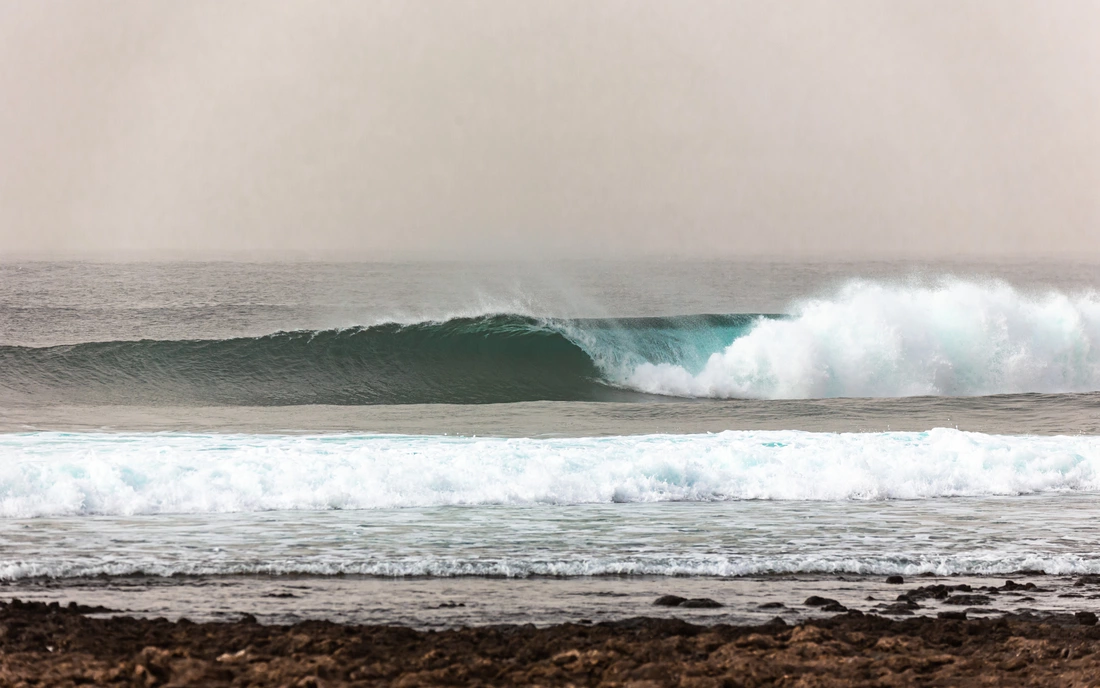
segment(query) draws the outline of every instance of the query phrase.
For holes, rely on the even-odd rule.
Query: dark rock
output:
[[[1093,574],[1090,574],[1079,577],[1073,586],[1080,587],[1087,585],[1100,585],[1100,575]]]
[[[937,617],[941,619],[952,620],[961,620],[965,621],[967,618],[965,611],[942,611],[937,613]]]
[[[785,608],[784,603],[778,602],[770,602],[766,603],[760,604],[758,608],[763,609],[768,609]]]
[[[786,621],[777,615],[763,625],[768,626],[780,626],[785,627],[788,625]]]
[[[694,598],[686,600],[678,605],[682,608],[719,608],[724,606],[720,603],[710,598]]]
[[[936,584],[938,585],[925,586],[919,587],[904,594],[908,599],[916,601],[927,599],[934,599],[943,600],[947,599],[952,592],[972,592],[972,587],[966,584],[954,585]]]
[[[828,612],[844,612],[848,611],[846,607],[836,602],[831,603],[820,607],[821,611]]]
[[[888,584],[897,585],[904,584],[904,578],[899,575],[893,575],[887,577],[885,581]]]
[[[1077,621],[1080,625],[1092,626],[1097,624],[1098,618],[1095,613],[1087,611],[1079,611],[1074,614]]]
[[[826,598],[815,595],[808,597],[804,602],[804,606],[819,607],[834,604],[839,604],[839,602],[830,598]]]
[[[964,594],[960,595],[953,595],[944,600],[944,604],[955,605],[987,605],[991,603],[991,599],[988,595],[972,594]]]
[[[895,604],[885,605],[880,608],[880,613],[887,615],[911,615],[914,613],[906,603],[896,603]]]
[[[1004,585],[999,588],[994,588],[992,589],[1003,591],[1033,591],[1039,589],[1032,581],[1024,584],[1018,584],[1011,580],[1007,580]]]
[[[664,595],[654,600],[654,605],[659,606],[674,607],[679,606],[688,600],[685,598],[674,595]]]

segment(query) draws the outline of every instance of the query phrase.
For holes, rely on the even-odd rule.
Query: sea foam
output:
[[[918,433],[835,434],[785,431],[585,438],[521,439],[376,435],[306,436],[50,433],[0,435],[0,515],[11,517],[111,514],[203,513],[281,510],[374,509],[413,506],[747,500],[875,500],[1100,490],[1100,437],[1054,437],[999,436],[942,429]]]
[[[620,384],[647,393],[694,397],[753,398],[895,397],[928,395],[965,396],[1035,392],[1059,393],[1100,390],[1100,297],[1093,293],[1074,295],[1055,292],[1028,294],[1003,283],[979,283],[951,279],[925,286],[854,281],[833,296],[796,303],[787,319],[760,319],[751,331],[710,356],[701,370],[666,362],[646,362],[627,371],[611,371]]]

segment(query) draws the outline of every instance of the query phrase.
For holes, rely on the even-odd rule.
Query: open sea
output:
[[[144,614],[216,618],[245,610],[269,620],[316,618],[430,625],[606,618],[650,611],[653,595],[680,591],[733,601],[711,618],[747,619],[782,586],[845,595],[844,581],[895,574],[967,577],[1039,576],[1051,581],[1100,572],[1100,271],[1096,265],[1067,263],[576,262],[547,263],[242,264],[238,263],[0,263],[0,583],[9,595],[99,603]]]

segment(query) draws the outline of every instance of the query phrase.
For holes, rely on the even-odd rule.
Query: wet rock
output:
[[[591,683],[671,685],[688,676],[692,685],[722,685],[735,675],[754,685],[812,685],[825,688],[859,685],[1025,685],[1043,688],[1093,684],[1100,673],[1100,652],[1093,651],[1100,626],[1080,625],[1090,617],[1063,614],[1053,623],[1049,616],[959,620],[960,609],[944,613],[945,618],[888,619],[854,610],[790,627],[780,618],[755,626],[706,626],[665,618],[638,618],[595,624],[523,625],[459,628],[440,633],[394,626],[363,626],[311,621],[288,625],[264,625],[226,621],[193,625],[124,617],[97,618],[61,612],[47,604],[0,607],[0,625],[10,630],[0,638],[0,685],[441,685],[587,685]]]
[[[455,608],[464,607],[467,605],[464,603],[455,602],[446,602],[439,604],[436,608],[442,609],[449,608]]]
[[[1079,611],[1074,614],[1077,621],[1080,625],[1092,626],[1097,624],[1098,618],[1095,613],[1088,611]]]
[[[937,613],[937,618],[948,620],[966,620],[967,616],[965,611],[942,611]]]
[[[685,598],[674,595],[663,595],[655,600],[653,604],[657,606],[674,607],[679,606],[688,600]]]
[[[682,602],[678,607],[685,608],[719,608],[725,606],[720,603],[710,598],[694,598],[692,599],[688,599]]]
[[[814,595],[807,598],[804,602],[804,606],[821,607],[833,604],[838,605],[840,603],[836,600],[815,595]]]
[[[1100,575],[1092,574],[1083,575],[1074,582],[1074,587],[1082,587],[1088,585],[1100,585]]]
[[[954,585],[936,584],[938,585],[925,586],[919,587],[906,593],[905,596],[911,600],[918,601],[926,599],[932,599],[945,600],[954,592],[963,592],[968,593],[973,591],[972,586],[965,584]]]
[[[990,590],[997,590],[1006,592],[1019,591],[1036,591],[1040,589],[1032,582],[1028,582],[1022,585],[1011,580],[1007,580],[1004,585],[999,588],[990,588]]]
[[[30,601],[25,602],[17,598],[13,598],[9,603],[0,602],[0,609],[5,607],[15,610],[37,613],[73,613],[78,614],[103,613],[115,611],[106,607],[98,605],[90,606],[71,602],[63,607],[57,602],[50,603]]]
[[[841,612],[845,612],[849,610],[845,607],[837,602],[833,602],[820,607],[821,611],[834,613]]]
[[[904,578],[899,575],[892,575],[887,577],[885,581],[887,584],[896,585],[904,584]]]
[[[785,608],[784,603],[780,602],[768,602],[768,603],[759,604],[758,608],[763,609],[770,609]]]
[[[895,604],[885,605],[879,608],[880,614],[896,616],[901,615],[913,615],[913,612],[907,603],[893,603]]]
[[[980,605],[987,605],[991,603],[992,599],[988,595],[974,594],[963,594],[961,595],[952,595],[943,601],[944,604],[963,606]]]

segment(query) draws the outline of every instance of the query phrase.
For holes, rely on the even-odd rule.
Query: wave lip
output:
[[[1100,437],[1046,437],[1000,436],[939,429],[921,433],[838,434],[791,431],[729,431],[717,434],[553,439],[514,439],[417,436],[296,436],[44,433],[0,436],[0,515],[10,518],[68,515],[249,512],[275,510],[367,509],[456,505],[762,500],[882,500],[1100,490]]]

